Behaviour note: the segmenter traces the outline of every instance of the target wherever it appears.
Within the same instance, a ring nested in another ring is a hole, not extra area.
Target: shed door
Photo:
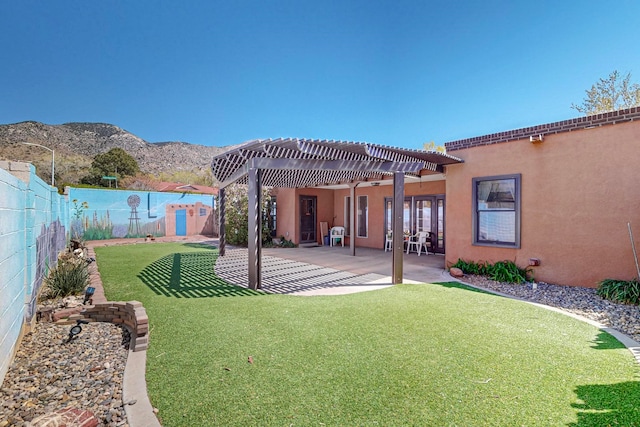
[[[182,209],[180,210],[176,210],[176,235],[179,236],[185,236],[187,235],[186,230],[187,232],[186,215],[186,209]]]

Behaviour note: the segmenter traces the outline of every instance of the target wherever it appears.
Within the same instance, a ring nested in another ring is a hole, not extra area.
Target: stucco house
[[[464,160],[463,164],[448,166],[446,172],[446,260],[453,263],[459,258],[474,260],[514,260],[521,265],[527,265],[530,259],[538,259],[540,265],[534,267],[536,280],[566,285],[594,287],[604,278],[631,279],[637,275],[628,227],[640,238],[640,189],[637,164],[640,159],[640,107],[541,125],[446,143],[447,152]],[[502,205],[491,202],[491,197],[500,199],[503,189],[509,192],[509,203]],[[509,230],[502,239],[501,226]]]
[[[362,144],[331,141],[283,140],[258,140],[246,144],[213,162],[214,175],[225,185],[233,181],[251,182],[251,170],[264,172],[253,176],[256,183],[274,186],[272,193],[277,202],[276,234],[298,243],[323,243],[321,223],[347,228],[347,242],[354,247],[383,248],[388,230],[403,228],[403,232],[431,231],[434,236],[433,251],[449,265],[459,259],[494,262],[509,259],[522,266],[533,265],[536,280],[574,286],[594,287],[605,278],[631,279],[637,275],[627,224],[631,223],[640,240],[640,186],[635,182],[636,160],[640,160],[640,107],[541,125],[445,143],[447,154],[410,150],[366,144],[358,164],[345,164],[347,153],[358,152]],[[418,170],[397,170],[410,165],[422,164]],[[364,171],[368,164],[383,165],[372,171]],[[397,212],[393,207],[394,196],[399,202]],[[258,248],[253,258],[260,258]]]

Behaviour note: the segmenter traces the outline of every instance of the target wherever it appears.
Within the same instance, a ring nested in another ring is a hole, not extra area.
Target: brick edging
[[[91,300],[92,305],[78,307],[77,309],[70,309],[68,317],[55,322],[59,324],[71,324],[78,320],[83,320],[105,322],[125,325],[130,331],[132,335],[130,345],[130,349],[135,352],[140,351],[147,350],[149,342],[149,323],[146,311],[141,302],[136,301],[122,302],[111,302],[106,299],[102,282],[97,266],[96,261],[92,261],[88,266],[90,282],[89,286],[96,288]],[[95,253],[93,247],[87,247],[87,256],[95,260]]]

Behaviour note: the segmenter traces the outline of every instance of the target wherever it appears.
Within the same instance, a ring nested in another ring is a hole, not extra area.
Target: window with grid
[[[480,178],[473,178],[472,182],[473,188],[473,206],[474,210],[473,231],[473,244],[478,245],[509,247],[520,248],[520,186],[521,174],[515,174]]]

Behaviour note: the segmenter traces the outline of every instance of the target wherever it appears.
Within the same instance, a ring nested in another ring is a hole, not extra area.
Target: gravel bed
[[[502,283],[493,281],[482,276],[466,275],[460,280],[477,287],[510,295],[529,301],[551,306],[577,314],[618,330],[636,341],[640,342],[640,307],[616,303],[603,299],[597,295],[596,289],[555,285],[542,282],[523,284]]]
[[[42,415],[64,408],[74,408],[91,411],[103,426],[128,426],[122,400],[122,382],[128,354],[129,333],[125,328],[109,323],[96,322],[82,325],[82,332],[69,342],[70,325],[63,326],[50,323],[38,323],[32,332],[25,336],[0,388],[0,427],[11,426],[29,426],[31,421]]]

